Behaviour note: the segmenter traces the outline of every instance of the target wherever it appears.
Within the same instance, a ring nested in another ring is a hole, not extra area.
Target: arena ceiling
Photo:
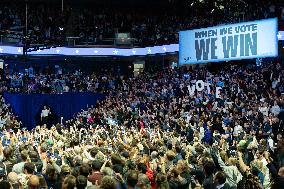
[[[75,0],[63,0],[65,4],[66,3],[89,3],[100,4],[111,3],[115,4],[119,3],[130,4],[151,4],[160,4],[176,2],[179,1],[183,1],[181,0],[102,0],[79,0],[81,1]],[[26,1],[28,2],[32,2],[49,3],[59,3],[59,4],[63,1],[61,0],[1,0],[1,2],[17,2],[21,3]]]

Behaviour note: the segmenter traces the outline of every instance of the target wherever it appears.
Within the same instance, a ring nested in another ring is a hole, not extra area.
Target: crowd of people
[[[4,129],[2,133],[2,146],[0,143],[0,188],[17,188],[90,189],[94,188],[107,189],[123,188],[162,189],[202,188],[207,189],[243,189],[247,188],[282,189],[284,185],[284,143],[283,112],[284,102],[283,98],[284,72],[283,65],[274,63],[261,66],[251,65],[228,65],[216,72],[211,72],[205,67],[199,67],[190,70],[169,68],[155,73],[142,73],[136,77],[130,78],[121,78],[114,79],[106,99],[78,114],[71,120],[48,128],[44,125],[38,126],[30,132],[24,129]],[[202,83],[206,85],[204,89],[195,83]]]
[[[245,3],[239,1],[231,0],[231,1],[213,4],[208,2],[191,3],[187,2],[172,4],[165,3],[162,9],[156,8],[152,11],[136,8],[138,7],[128,9],[123,7],[113,8],[95,5],[81,6],[69,4],[65,5],[62,12],[60,5],[49,5],[32,3],[28,4],[28,20],[27,27],[28,44],[35,44],[66,45],[66,37],[79,37],[76,43],[81,45],[84,44],[91,44],[102,45],[106,39],[114,39],[116,33],[130,33],[133,44],[141,46],[149,46],[174,43],[178,43],[178,32],[182,30],[193,29],[227,23],[235,23],[243,20],[262,19],[276,16],[281,18],[281,14],[282,7],[276,8],[272,1],[268,2],[262,1],[252,1]],[[0,32],[2,39],[11,38],[17,38],[20,45],[23,41],[25,32],[25,4],[17,4],[11,5],[3,3],[0,9]],[[199,14],[202,10],[203,14]],[[242,12],[243,16],[239,13]]]
[[[71,73],[41,74],[31,73],[5,75],[0,81],[0,92],[25,93],[61,94],[67,92],[98,92],[107,94],[105,99],[81,112],[77,113],[73,119],[51,126],[43,124],[31,130],[26,129],[12,112],[10,105],[0,95],[0,189],[156,189],[284,189],[284,64],[276,63],[257,65],[234,65],[229,63],[219,70],[212,71],[206,66],[197,66],[193,68],[167,68],[157,72],[142,72],[137,76],[127,76],[97,73],[88,74],[78,71]],[[109,9],[95,10],[91,8],[66,6],[61,12],[47,6],[28,6],[28,34],[32,43],[42,43],[60,41],[70,34],[80,37],[83,41],[90,40],[96,43],[105,38],[112,38],[116,32],[127,32],[143,46],[174,43],[178,41],[177,31],[215,25],[226,22],[237,22],[241,15],[233,16],[243,6],[231,2],[230,7],[236,11],[224,9],[235,18],[226,21],[220,18],[228,19],[221,11],[221,7],[205,12],[204,15],[192,14],[177,15],[166,12],[155,15],[147,13],[129,12],[125,13]],[[24,31],[25,7],[0,6],[0,35],[11,30]],[[245,7],[253,19],[265,18],[275,16],[275,5],[257,1]],[[45,120],[50,110],[45,107],[41,116]],[[252,9],[255,5],[263,7],[258,9]],[[191,7],[202,5],[200,0],[199,5],[192,4]]]
[[[59,28],[63,28],[66,24],[64,20],[67,20],[68,10],[64,12],[59,11],[52,6],[36,5],[29,5],[27,11],[28,11],[27,18],[27,29],[26,26],[26,9],[25,4],[5,4],[1,4],[0,13],[0,25],[1,43],[17,42],[18,45],[22,45],[25,41],[24,42],[24,37],[26,34],[28,41],[25,43],[34,44],[56,44],[54,43],[62,44],[65,40],[65,32]]]
[[[7,103],[3,96],[2,97],[3,92],[7,91],[8,87],[7,88],[7,83],[4,78],[3,75],[2,71],[1,70],[0,79],[0,130],[8,129],[13,128],[19,128],[21,123],[13,113],[12,109],[9,103]]]
[[[108,93],[114,86],[114,78],[111,74],[105,75],[106,74],[93,73],[87,74],[77,69],[74,73],[64,73],[44,74],[42,73],[31,75],[28,73],[22,74],[17,72],[13,74],[7,74],[3,86],[4,90],[13,93],[43,94],[61,94],[71,92],[93,92]]]
[[[13,113],[10,104],[6,103],[6,102],[2,95],[0,97],[0,130],[14,128],[18,128],[20,127],[20,123],[16,116]]]

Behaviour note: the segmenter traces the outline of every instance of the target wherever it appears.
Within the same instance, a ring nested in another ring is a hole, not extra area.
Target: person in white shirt
[[[200,138],[199,136],[200,141],[204,138],[205,134],[205,131],[203,126],[202,123],[199,123],[199,128]]]
[[[281,110],[279,106],[276,101],[274,101],[274,105],[271,107],[270,111],[274,116],[278,116]]]
[[[66,84],[64,87],[64,92],[69,92],[69,88]]]
[[[243,131],[243,127],[241,125],[237,124],[238,125],[235,125],[233,133],[236,137],[238,135]]]
[[[13,166],[12,171],[18,174],[19,174],[23,173],[24,166],[27,161],[28,163],[28,152],[26,151],[22,151],[21,153],[21,157],[22,161],[18,163]]]
[[[259,106],[259,110],[264,116],[268,116],[269,110],[267,106],[267,103],[265,103],[265,104],[260,107]]]
[[[50,114],[51,114],[50,109],[45,106],[44,107],[41,113],[41,120],[43,124],[47,124],[48,122],[48,118]]]

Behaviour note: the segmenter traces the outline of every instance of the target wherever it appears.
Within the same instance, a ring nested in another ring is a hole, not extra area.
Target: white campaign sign
[[[179,35],[179,65],[188,64],[196,64],[209,62],[213,62],[244,59],[266,57],[274,57],[278,56],[278,40],[277,36],[278,32],[278,22],[276,18],[274,19],[270,19],[227,25],[213,27],[186,31],[181,31]]]
[[[194,84],[192,86],[190,85],[187,86],[189,93],[190,96],[193,96],[195,92],[196,91],[200,92],[206,90],[207,90],[208,95],[209,94],[211,93],[210,83],[202,81],[203,80],[199,80],[192,83]],[[220,89],[221,91],[222,87],[216,87],[216,92],[215,97],[217,98],[221,98],[220,93]],[[180,88],[183,88],[183,85],[180,85]],[[206,85],[206,89],[205,87]]]

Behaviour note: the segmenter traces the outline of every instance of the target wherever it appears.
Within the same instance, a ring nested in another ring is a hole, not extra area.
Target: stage
[[[65,121],[72,118],[75,114],[79,112],[83,109],[87,109],[87,105],[89,107],[104,99],[106,95],[102,94],[87,92],[77,93],[52,94],[18,94],[4,93],[4,97],[6,102],[10,104],[14,113],[19,119],[22,123],[22,127],[26,127],[30,129],[34,128],[40,121],[40,115],[43,108],[45,106],[49,107],[51,111],[52,121],[53,122],[59,123],[62,116]]]

